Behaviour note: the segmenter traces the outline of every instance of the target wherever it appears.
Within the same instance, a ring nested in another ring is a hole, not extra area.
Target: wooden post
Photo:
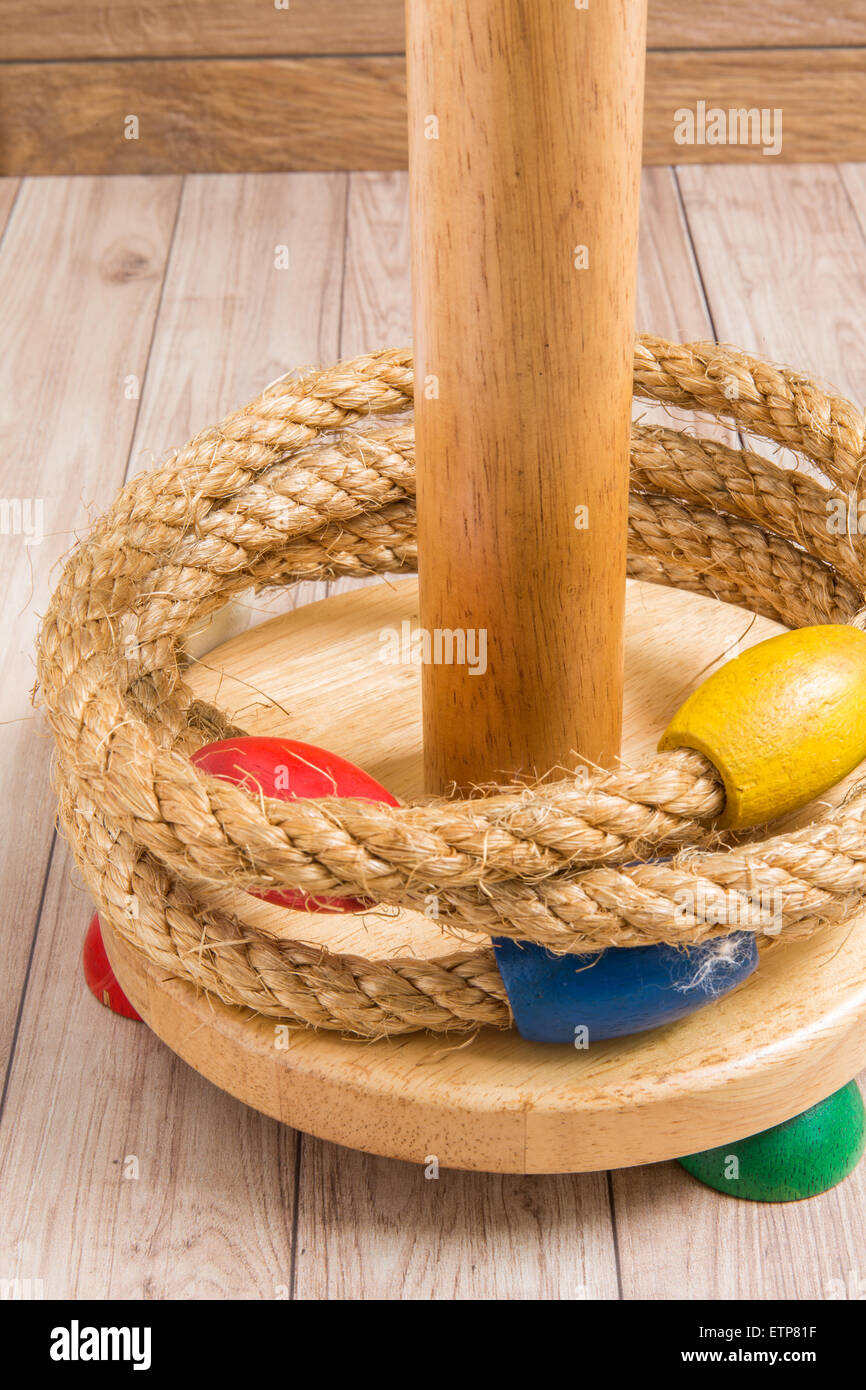
[[[539,775],[582,756],[606,764],[619,752],[630,415],[646,0],[511,0],[407,0],[410,150],[414,274],[420,621],[432,644],[423,682],[426,783],[431,792],[517,774]]]

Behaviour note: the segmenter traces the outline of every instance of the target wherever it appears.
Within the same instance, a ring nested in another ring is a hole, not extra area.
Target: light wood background
[[[830,1298],[866,1277],[866,1164],[842,1186],[810,1203],[773,1207],[729,1200],[697,1184],[673,1163],[598,1175],[520,1178],[448,1172],[431,1182],[414,1166],[376,1159],[300,1136],[238,1105],[179,1062],[145,1028],[108,1014],[85,991],[78,958],[90,907],[53,832],[47,736],[28,704],[36,614],[45,607],[53,564],[124,480],[289,368],[408,339],[410,317],[406,180],[399,173],[0,180],[0,460],[4,497],[43,500],[45,538],[40,546],[0,534],[4,622],[0,631],[0,761],[6,781],[0,811],[3,970],[0,979],[0,1278],[43,1279],[46,1297],[263,1298]],[[680,339],[717,336],[811,369],[862,402],[866,396],[866,167],[769,167],[654,169],[643,174],[638,325]],[[289,246],[290,270],[274,269],[276,245]],[[138,1177],[124,1177],[124,1159],[138,1160]],[[299,598],[319,596],[324,586],[305,585]],[[131,377],[139,378],[140,398],[128,398]]]
[[[71,7],[62,0],[2,0],[3,45],[0,66],[0,174],[161,173],[201,171],[405,168],[406,123],[403,0],[289,0],[278,10],[273,0],[86,0]],[[866,12],[860,0],[650,0],[644,150],[644,163],[766,161],[758,146],[675,145],[673,112],[703,99],[708,106],[783,109],[783,161],[865,159],[866,135],[862,112],[866,76]],[[124,119],[132,113],[140,119],[139,139],[124,139]]]

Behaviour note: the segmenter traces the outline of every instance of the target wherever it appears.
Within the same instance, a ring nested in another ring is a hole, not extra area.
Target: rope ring
[[[258,803],[237,787],[196,771],[188,755],[206,740],[238,735],[218,711],[193,700],[182,680],[181,636],[243,590],[349,575],[410,573],[416,568],[411,354],[388,350],[272,384],[257,400],[200,434],[165,466],[132,481],[69,557],[43,623],[38,648],[39,689],[55,741],[60,820],[99,912],[151,961],[228,1001],[292,1023],[370,1035],[509,1025],[510,1013],[491,948],[465,948],[444,959],[368,961],[296,942],[276,942],[233,917],[226,907],[227,887],[365,898],[418,910],[436,893],[442,928],[529,940],[561,953],[657,943],[688,944],[742,928],[707,923],[675,910],[684,890],[735,893],[764,887],[782,894],[782,932],[790,940],[853,913],[866,895],[865,782],[803,830],[722,848],[711,823],[725,801],[719,777],[702,755],[685,749],[659,754],[638,768],[585,774],[533,787],[494,788],[484,796],[395,807],[342,799]],[[633,426],[628,573],[738,604],[788,625],[860,622],[866,598],[863,541],[830,533],[828,503],[855,491],[864,465],[864,416],[804,375],[715,343],[679,345],[643,336],[635,346],[635,396],[709,414],[796,452],[814,466],[812,472],[785,470],[756,453],[659,426]]]

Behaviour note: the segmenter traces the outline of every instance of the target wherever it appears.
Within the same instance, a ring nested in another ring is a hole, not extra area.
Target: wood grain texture
[[[728,1199],[690,1179],[672,1163],[612,1174],[624,1298],[629,1299],[748,1300],[859,1297],[848,1290],[863,1276],[865,1248],[862,1213],[866,1190],[866,1167],[862,1163],[840,1187],[805,1202],[774,1206]]]
[[[667,168],[643,170],[641,185],[639,246],[636,305],[636,329],[637,333],[656,332],[679,342],[702,340],[712,337],[712,328],[676,180],[675,170]],[[635,402],[635,409],[643,420],[646,411],[656,408],[653,402]]]
[[[648,54],[646,103],[644,121],[644,164],[720,163],[761,163],[856,160],[866,158],[866,133],[861,116],[863,92],[866,87],[866,48],[850,49],[771,49],[700,52],[659,52]],[[699,99],[708,107],[782,110],[782,147],[780,155],[765,156],[759,144],[678,144],[674,138],[675,113],[680,109],[695,108]]]
[[[426,1177],[424,1168],[364,1155],[305,1137],[303,1141],[295,1292],[300,1299],[574,1300],[617,1299],[618,1289],[607,1182],[602,1173],[528,1178],[440,1170],[438,1178]]]
[[[861,306],[866,298],[866,259],[862,229],[838,170],[830,167],[720,168],[694,167],[679,170],[678,178],[717,338],[812,372],[857,402],[866,399],[866,337]]]
[[[325,363],[338,357],[347,180],[344,175],[300,175],[192,176],[185,181],[171,259],[166,271],[157,326],[135,434],[132,459],[135,471],[162,460],[171,449],[182,447],[195,433],[258,394],[267,383],[306,363]]]
[[[340,346],[340,356],[349,357],[381,347],[412,341],[412,299],[410,269],[408,177],[404,172],[387,173],[355,173],[350,176],[347,227],[346,261]]]
[[[0,174],[131,173],[401,169],[407,166],[405,64],[402,55],[352,57],[159,59],[3,64],[0,68]],[[790,48],[650,50],[647,59],[643,162],[648,165],[691,162],[773,162],[758,145],[679,145],[674,139],[674,112],[702,101],[723,108],[783,108],[782,162],[859,160],[866,158],[866,130],[860,116],[866,76],[866,48]],[[124,119],[131,113],[140,117],[140,139],[124,140]]]
[[[360,58],[186,59],[4,65],[0,70],[0,173],[137,173],[316,170],[406,167],[404,59],[372,56]],[[131,113],[139,118],[139,139],[124,139],[124,121]]]
[[[0,238],[1,240],[9,217],[20,187],[20,180],[12,178],[0,178]]]
[[[39,617],[49,597],[51,568],[89,518],[91,501],[110,495],[120,484],[135,423],[136,404],[124,398],[124,376],[144,371],[179,190],[179,180],[119,180],[110,185],[94,180],[57,180],[49,184],[26,183],[21,189],[0,246],[0,336],[7,347],[0,360],[0,442],[3,458],[0,576],[4,619],[0,636],[0,754],[5,792],[0,810],[0,840],[4,847],[2,884],[6,930],[0,1004],[0,1063],[6,1064],[53,839],[54,799],[49,786],[50,745],[28,697],[35,678],[33,645]],[[4,186],[7,205],[12,188]]]
[[[839,174],[855,212],[862,232],[866,240],[866,167],[859,164],[844,164],[839,167]]]
[[[866,166],[859,164],[844,164],[839,166],[838,173],[864,242],[866,245]],[[862,257],[856,257],[858,265],[862,264]],[[861,393],[860,400],[863,396],[863,388],[861,383]]]
[[[404,46],[403,0],[290,0],[279,10],[273,0],[147,0],[83,0],[72,12],[62,0],[4,0],[4,55],[9,59],[124,58],[139,57],[328,54],[400,53]]]
[[[790,46],[812,47],[857,45],[866,42],[866,15],[859,0],[827,0],[819,6],[808,0],[731,0],[695,4],[693,0],[649,0],[648,44],[650,49],[695,48],[723,49],[732,47],[755,48]]]
[[[72,11],[59,0],[4,0],[4,55],[9,59],[104,58],[264,54],[384,53],[404,50],[404,0],[308,0],[281,10],[262,0],[151,0],[146,5],[133,0],[84,0]],[[860,0],[830,0],[818,7],[810,0],[732,0],[725,4],[694,5],[693,0],[649,0],[649,48],[726,48],[737,42],[746,47],[853,45],[866,43],[866,18]]]
[[[89,913],[87,898],[70,882],[64,856],[58,856],[51,873],[0,1133],[0,1166],[4,1175],[4,1216],[0,1231],[0,1263],[5,1277],[42,1278],[46,1299],[274,1298],[290,1287],[295,1148],[294,1134],[206,1084],[168,1051],[142,1024],[120,1019],[99,1004],[86,989],[80,967],[81,942]]]
[[[636,329],[637,333],[654,332],[678,342],[714,340],[714,333],[674,172],[670,167],[643,170],[641,188],[641,211],[636,308]],[[634,401],[632,417],[644,424],[672,425],[737,446],[736,431],[710,418],[697,420],[693,413],[651,402]]]
[[[408,23],[410,168],[416,379],[415,409],[421,628],[428,633],[458,631],[486,642],[485,666],[447,661],[425,663],[422,676],[426,789],[434,794],[518,775],[535,779],[580,757],[607,766],[619,755],[629,453],[645,18],[645,0],[625,0],[580,14],[553,1],[477,5],[456,13],[448,0],[409,0]],[[436,43],[451,19],[451,44]]]

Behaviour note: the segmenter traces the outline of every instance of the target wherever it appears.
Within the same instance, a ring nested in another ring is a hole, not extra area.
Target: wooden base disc
[[[229,1007],[166,975],[105,927],[105,945],[123,990],[151,1028],[178,1054],[214,1083],[257,1109],[317,1136],[362,1150],[421,1163],[435,1155],[442,1166],[501,1172],[540,1173],[603,1169],[668,1159],[741,1138],[793,1117],[845,1084],[866,1062],[866,919],[859,917],[804,942],[773,945],[755,974],[734,993],[684,1020],[646,1034],[596,1044],[589,1051],[524,1042],[515,1031],[482,1030],[471,1042],[421,1034],[372,1043],[304,1030],[280,1039],[272,1021]],[[421,729],[418,667],[382,663],[382,633],[418,619],[416,581],[408,580],[347,593],[272,620],[210,652],[189,674],[197,694],[216,703],[250,732],[289,735],[330,749],[358,763],[401,798],[421,791]],[[650,753],[673,711],[717,662],[781,629],[731,606],[659,587],[630,583],[627,631],[624,759],[633,761]],[[374,912],[344,917],[287,912],[238,893],[236,911],[265,931],[358,953],[454,952],[456,942],[419,914]]]

